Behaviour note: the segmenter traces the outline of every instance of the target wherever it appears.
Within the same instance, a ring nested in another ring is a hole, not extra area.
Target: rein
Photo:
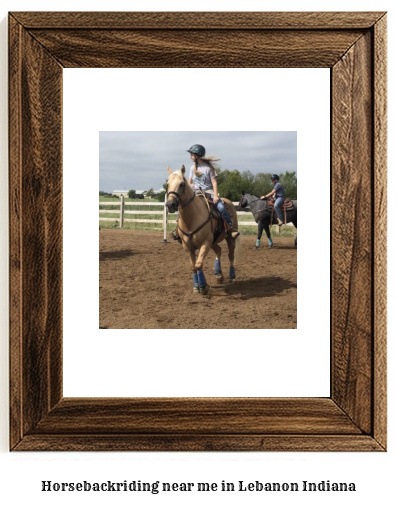
[[[179,204],[181,203],[181,197],[178,193],[174,191],[171,191],[167,193],[167,197],[171,194],[176,196],[177,205],[182,209],[189,205],[194,199],[196,195],[195,196],[195,192],[192,197],[183,205]],[[183,196],[183,193],[182,194]]]
[[[187,206],[192,202],[196,195],[195,193],[194,193],[192,198],[183,205],[182,204],[181,209],[185,208]]]

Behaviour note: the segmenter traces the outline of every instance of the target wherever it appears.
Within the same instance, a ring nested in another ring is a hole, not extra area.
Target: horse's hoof
[[[199,293],[199,288],[198,287],[194,287],[192,292],[195,293]]]
[[[229,282],[232,283],[236,282],[236,279],[229,279]]]
[[[223,275],[216,275],[216,279],[217,283],[222,283],[223,281],[224,280]]]
[[[209,285],[205,285],[204,287],[200,287],[199,290],[200,294],[206,295],[209,291],[210,287]]]
[[[258,250],[260,248],[256,246],[252,249],[254,250]]]

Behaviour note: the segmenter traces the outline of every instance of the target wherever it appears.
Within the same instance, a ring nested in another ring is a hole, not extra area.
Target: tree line
[[[273,185],[271,181],[271,173],[259,173],[255,175],[248,171],[241,173],[237,170],[224,170],[218,172],[217,178],[218,186],[218,191],[219,195],[232,201],[239,201],[242,192],[254,194],[259,197],[268,193],[273,189]],[[286,198],[297,199],[297,176],[295,172],[290,172],[286,171],[285,173],[279,173],[280,181],[284,188]]]
[[[267,194],[273,189],[273,185],[271,181],[271,173],[259,173],[255,175],[248,170],[241,173],[237,170],[229,170],[218,170],[217,174],[218,192],[221,197],[226,198],[234,202],[239,201],[243,191],[247,193],[255,194],[259,197]],[[285,190],[285,194],[286,198],[297,199],[297,177],[296,172],[291,172],[279,173],[280,181]],[[164,200],[164,195],[167,188],[167,180],[163,186],[164,191],[158,194],[154,193],[152,188],[147,193],[147,195],[156,199],[160,202]],[[130,198],[136,198],[135,190],[130,190],[128,194]]]
[[[273,189],[273,185],[271,181],[271,173],[259,173],[255,175],[248,170],[241,173],[237,170],[217,170],[218,193],[221,197],[226,198],[234,202],[239,201],[242,193],[243,192],[254,194],[260,197],[267,194]],[[285,190],[285,194],[286,198],[297,199],[297,177],[296,172],[291,172],[279,173],[280,181]],[[156,197],[160,201],[164,199],[163,193]],[[165,193],[167,186],[167,182],[163,186]]]

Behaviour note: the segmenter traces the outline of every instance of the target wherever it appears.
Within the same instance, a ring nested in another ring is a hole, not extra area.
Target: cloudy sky
[[[150,132],[114,131],[100,131],[99,136],[99,189],[108,192],[116,190],[138,190],[161,189],[167,178],[167,165],[174,171],[179,169],[183,163],[188,171],[192,164],[187,151],[194,143],[205,146],[207,155],[216,155],[221,159],[220,164],[222,170],[237,170],[241,172],[248,170],[255,174],[260,172],[271,173],[284,173],[288,171],[297,171],[297,133],[293,131],[262,132],[212,131],[201,132],[179,131]]]

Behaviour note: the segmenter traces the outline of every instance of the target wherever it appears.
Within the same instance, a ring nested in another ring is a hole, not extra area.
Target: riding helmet
[[[279,176],[277,174],[273,174],[272,176],[271,174],[271,178],[272,182],[274,180],[279,180]]]
[[[199,156],[200,157],[206,156],[205,155],[206,151],[204,147],[202,145],[196,144],[195,144],[188,150],[187,150],[188,152]]]

